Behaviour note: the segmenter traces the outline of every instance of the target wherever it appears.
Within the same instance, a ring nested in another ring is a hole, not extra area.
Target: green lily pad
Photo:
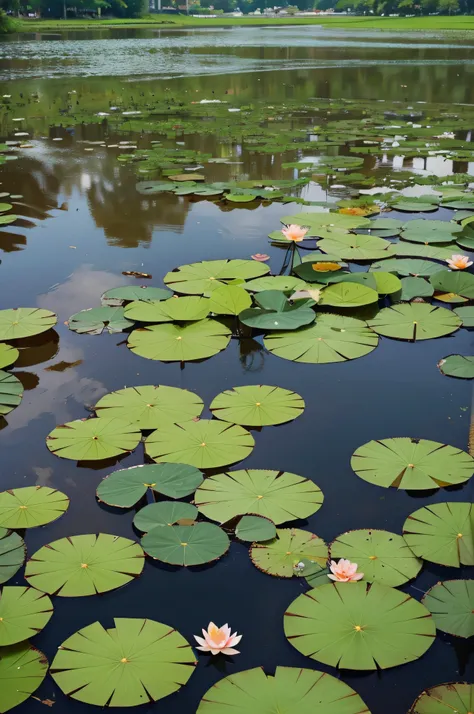
[[[318,247],[325,252],[329,253],[333,252],[341,256],[345,260],[354,261],[377,260],[385,258],[390,258],[394,253],[392,245],[389,241],[377,237],[372,235],[351,234],[346,236],[342,236],[338,238],[324,238],[318,242]]]
[[[428,259],[440,261],[446,261],[456,250],[456,243],[438,244],[427,245],[423,243],[417,243],[401,241],[393,245],[393,249],[396,256],[400,258],[415,258]],[[438,266],[438,270],[442,270],[445,266]],[[385,270],[385,262],[380,268]]]
[[[188,566],[196,566],[214,561],[222,557],[227,551],[230,545],[229,538],[223,530],[214,524],[203,522],[188,526],[175,525],[163,527],[155,527],[144,536],[141,541],[142,546],[146,553],[153,558],[173,565]]]
[[[474,379],[474,356],[451,355],[443,359],[442,358],[438,364],[441,373],[447,376],[466,379]]]
[[[19,379],[11,373],[3,371],[0,371],[0,415],[4,416],[11,412],[16,407],[20,404],[23,396],[23,385]]]
[[[255,469],[239,470],[208,477],[196,492],[194,501],[200,512],[210,519],[224,523],[239,515],[248,514],[261,515],[270,519],[277,525],[292,520],[306,518],[320,509],[324,498],[322,492],[314,482],[292,473]]]
[[[46,437],[46,444],[49,450],[57,456],[80,461],[101,460],[130,453],[136,448],[142,437],[138,425],[115,418],[105,418],[76,420],[57,427]]]
[[[251,306],[252,300],[245,289],[239,286],[229,285],[223,285],[210,293],[209,308],[212,313],[219,315],[237,315],[244,310]]]
[[[69,506],[69,499],[64,493],[45,486],[34,486],[32,487],[23,487],[5,491],[0,493],[0,527],[18,529],[38,527],[54,521],[65,513]]]
[[[471,714],[474,707],[474,684],[470,684],[459,682],[454,682],[427,688],[417,699],[410,710],[409,714]]]
[[[192,420],[200,416],[203,409],[203,402],[199,396],[185,389],[160,385],[147,385],[122,389],[108,394],[101,398],[94,408],[98,417],[117,418],[130,423],[136,423],[140,429],[155,429],[163,425]]]
[[[256,261],[235,259],[237,260],[221,260],[205,261],[181,266],[165,275],[164,281],[170,288],[179,293],[198,295],[209,294],[215,289],[237,278],[247,280],[265,275],[269,272],[269,267]]]
[[[30,587],[10,586],[4,586],[1,592],[0,599],[0,647],[16,644],[25,640],[41,631],[51,619],[53,612],[53,606],[49,597]]]
[[[217,418],[224,421],[245,426],[263,426],[281,424],[293,420],[303,413],[305,405],[304,401],[297,393],[278,387],[263,385],[251,385],[253,386],[236,387],[221,393],[215,397],[209,408]]]
[[[140,575],[144,566],[144,554],[138,543],[129,539],[102,533],[66,537],[48,544],[36,551],[26,564],[25,578],[30,586],[47,593],[64,597],[80,597],[103,593],[121,587]]]
[[[412,513],[406,520],[403,527],[403,535],[408,545],[415,554],[424,560],[452,567],[458,568],[462,565],[474,565],[474,507],[472,503],[454,502],[443,502],[424,507]]]
[[[461,326],[461,321],[452,311],[424,303],[401,303],[388,308],[383,308],[374,319],[368,321],[369,326],[377,333],[386,337],[405,340],[418,341],[432,339],[453,333]]]
[[[330,557],[334,559],[345,558],[357,563],[359,572],[363,572],[365,581],[376,582],[393,587],[397,587],[416,577],[422,566],[422,561],[417,558],[400,535],[383,530],[371,529],[361,529],[347,532],[337,537],[330,545]]]
[[[163,501],[155,503],[149,504],[138,511],[134,518],[133,523],[136,528],[142,532],[147,533],[157,527],[171,526],[177,524],[181,521],[196,521],[198,514],[198,509],[192,504],[184,502],[174,501]],[[183,523],[182,525],[188,525]]]
[[[347,282],[342,282],[330,285],[323,290],[320,301],[320,305],[325,305],[344,308],[353,308],[378,302],[379,296],[377,291],[363,285],[357,283]]]
[[[144,181],[136,184],[136,189],[140,194],[145,195],[154,195],[154,194],[168,191],[172,191],[176,186],[176,184],[174,184],[170,181]]]
[[[474,306],[469,306],[465,307],[454,308],[453,311],[462,321],[462,326],[468,328],[474,327]]]
[[[240,461],[248,456],[252,451],[255,443],[251,434],[240,426],[214,420],[207,420],[203,419],[196,422],[188,422],[177,424],[171,424],[152,433],[145,441],[145,451],[154,461],[187,464],[203,469],[219,467]]]
[[[122,307],[104,307],[92,308],[80,311],[69,318],[68,323],[69,329],[80,334],[87,334],[96,335],[100,334],[105,330],[110,333],[114,333],[121,332],[135,324],[126,318]]]
[[[184,174],[172,175],[169,176],[170,181],[177,182],[200,181],[205,181],[205,176],[201,174],[195,173],[182,173]]]
[[[385,488],[394,487],[400,489],[425,490],[463,483],[469,480],[474,472],[474,459],[467,453],[457,448],[429,440],[408,438],[404,437],[371,441],[358,448],[351,457],[351,466],[357,475],[365,481]]]
[[[422,602],[432,614],[435,623],[438,630],[458,637],[467,638],[474,636],[474,580],[447,580],[436,584],[424,596]]]
[[[401,280],[402,289],[400,297],[400,301],[410,301],[416,297],[431,297],[434,292],[433,286],[423,278],[415,277],[406,277]]]
[[[241,541],[248,542],[260,542],[272,540],[276,535],[277,531],[275,524],[269,519],[263,516],[251,515],[243,515],[236,526],[235,533],[236,537]]]
[[[113,506],[123,508],[129,508],[133,506],[145,495],[149,488],[170,498],[182,498],[194,492],[203,481],[203,477],[200,471],[194,467],[184,464],[152,464],[150,465],[141,465],[115,471],[101,481],[97,489],[97,496],[99,500]]]
[[[314,321],[316,316],[315,313],[306,303],[302,304],[291,304],[287,299],[283,292],[276,290],[270,290],[259,293],[254,297],[258,307],[246,309],[239,314],[239,320],[244,324],[255,329],[268,330],[278,330],[293,331]]]
[[[277,667],[274,676],[266,675],[262,667],[241,671],[221,679],[206,692],[197,710],[197,714],[221,714],[226,711],[231,711],[235,714],[277,714],[281,712],[288,714],[362,714],[371,714],[358,694],[342,681],[326,673],[298,667]]]
[[[5,583],[15,575],[22,566],[24,562],[26,554],[26,547],[22,538],[16,532],[11,532],[6,529],[0,528],[0,584]]]
[[[266,336],[264,340],[265,347],[276,356],[298,362],[313,363],[325,363],[340,362],[365,356],[374,350],[378,343],[378,337],[362,320],[331,314],[318,314],[317,321],[313,326],[306,327],[288,334],[277,332]]]
[[[474,299],[474,275],[463,271],[457,271],[443,270],[430,277],[430,281],[436,292],[442,295],[436,294],[436,299],[444,300],[447,302],[455,302],[464,299]]]
[[[19,355],[19,351],[15,348],[8,344],[4,343],[0,343],[0,371],[13,364],[18,359]]]
[[[236,193],[228,193],[225,197],[227,201],[237,203],[246,203],[257,200],[257,198],[254,194]]]
[[[172,319],[169,314],[165,310],[163,306],[165,301],[134,301],[127,304],[123,309],[123,313],[125,318],[133,322],[134,321],[149,323],[161,323],[172,322]]]
[[[376,271],[380,270],[384,271],[393,272],[403,276],[428,277],[444,269],[444,267],[428,260],[415,259],[405,258],[407,259],[394,258],[374,263],[370,266],[369,271]]]
[[[284,617],[284,630],[289,641],[301,653],[323,663],[343,669],[366,670],[384,669],[414,661],[423,655],[433,643],[435,638],[435,626],[429,612],[422,604],[405,593],[378,583],[353,582],[323,585],[301,595],[290,605]]]
[[[411,242],[424,243],[448,243],[455,239],[455,234],[462,232],[462,226],[454,223],[443,221],[422,219],[417,219],[404,224],[401,238]]]
[[[44,332],[50,329],[56,325],[57,319],[56,315],[52,312],[48,310],[36,308],[17,308],[15,309],[0,310],[0,341],[23,338],[33,336]]]
[[[322,231],[329,230],[349,230],[359,228],[370,228],[372,222],[368,219],[364,217],[355,216],[336,213],[318,212],[304,212],[295,215],[287,216],[280,218],[281,223],[288,225],[294,224],[302,226],[309,226],[311,229],[308,234],[319,236],[320,232],[313,232],[316,230]]]
[[[411,198],[404,198],[399,200],[392,204],[392,208],[397,211],[408,212],[428,212],[437,210],[438,206],[437,203],[430,203],[421,201]]]
[[[393,274],[389,272],[381,272],[367,273],[367,275],[374,278],[377,292],[381,295],[390,295],[394,293],[397,293],[402,290],[401,280]]]
[[[148,359],[158,360],[166,362],[177,361],[183,362],[203,359],[213,356],[227,347],[231,337],[231,331],[216,320],[205,319],[199,321],[181,325],[173,324],[162,324],[134,330],[128,338],[128,346],[132,352]]]
[[[313,566],[317,565],[322,570],[326,566],[328,558],[328,548],[326,543],[316,535],[300,529],[277,529],[276,536],[272,541],[260,544],[255,542],[250,551],[250,556],[253,563],[257,568],[270,575],[287,578],[291,578],[295,573],[295,568],[301,560],[309,561]]]
[[[245,283],[245,289],[252,292],[273,291],[290,291],[301,290],[306,287],[305,282],[296,277],[292,276],[277,275],[275,276],[266,276],[249,281]]]
[[[208,298],[197,296],[186,296],[182,297],[174,297],[160,303],[160,306],[164,313],[173,321],[190,321],[201,320],[208,316],[210,309]]]
[[[0,712],[3,714],[26,700],[33,694],[43,681],[48,671],[48,662],[44,654],[33,647],[27,641],[7,647],[3,647],[0,651]]]
[[[158,301],[165,300],[172,297],[172,292],[166,289],[149,286],[124,286],[113,288],[107,291],[102,295],[101,299],[102,305],[113,307],[121,307],[125,302],[140,301]]]
[[[0,225],[8,225],[14,223],[19,217],[18,215],[10,214],[6,215],[4,215],[0,216]],[[16,157],[8,157],[11,158],[18,158]]]
[[[159,700],[180,689],[192,675],[196,663],[193,651],[181,634],[170,626],[148,619],[114,618],[115,627],[106,631],[98,621],[78,631],[62,643],[51,665],[51,675],[58,686],[68,696],[82,702],[98,706],[122,707],[135,706]]]
[[[333,262],[328,260],[322,255],[315,261],[309,261],[304,259],[300,265],[293,266],[294,272],[307,283],[319,283],[323,284],[334,283],[341,281],[352,281],[356,282],[362,279],[362,275],[367,275],[367,287],[375,288],[375,279],[369,280],[374,276],[369,276],[364,273],[351,273],[340,270],[330,270],[325,268],[329,267],[325,263],[329,264]],[[296,289],[304,289],[308,287],[307,284]],[[318,269],[322,267],[326,269]]]

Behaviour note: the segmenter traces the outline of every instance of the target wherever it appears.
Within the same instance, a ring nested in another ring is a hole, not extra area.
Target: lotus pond
[[[474,304],[474,110],[468,48],[452,42],[437,66],[425,60],[438,38],[363,40],[369,47],[354,49],[379,59],[378,97],[370,78],[375,70],[353,69],[339,38],[338,71],[315,71],[315,29],[307,28],[284,58],[282,35],[266,33],[257,65],[245,58],[246,73],[222,75],[223,66],[242,71],[239,38],[224,34],[213,49],[193,33],[181,35],[189,52],[182,75],[193,74],[193,56],[206,55],[202,76],[170,78],[184,54],[174,32],[137,36],[139,50],[130,48],[132,33],[43,41],[7,40],[0,66],[3,76],[38,77],[41,65],[56,77],[1,83],[0,204],[0,438],[3,458],[0,499],[0,711],[85,713],[104,706],[181,714],[363,714],[470,714],[474,708],[474,541],[472,396]],[[120,41],[136,75],[143,53],[157,54],[171,76],[131,82],[120,76]],[[409,68],[386,60],[404,41],[415,62]],[[86,54],[98,41],[96,60]]]

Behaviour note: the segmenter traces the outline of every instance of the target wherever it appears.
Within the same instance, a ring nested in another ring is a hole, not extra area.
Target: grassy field
[[[151,15],[147,17],[136,19],[67,20],[21,20],[18,25],[18,30],[31,32],[92,29],[112,27],[119,28],[158,28],[166,26],[170,28],[214,26],[317,25],[354,30],[365,29],[412,31],[452,31],[465,32],[474,31],[474,16],[438,16],[403,18],[331,16],[308,18],[276,18],[254,17],[230,18],[198,18],[181,15],[177,16],[163,15]]]

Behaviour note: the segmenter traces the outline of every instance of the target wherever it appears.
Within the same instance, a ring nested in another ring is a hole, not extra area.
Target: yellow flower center
[[[202,446],[200,447],[205,447],[206,446],[206,442],[202,442],[200,445]]]
[[[19,507],[21,509],[19,510],[23,510],[27,509],[27,506],[23,505]]]
[[[463,537],[463,534],[462,533],[458,533],[456,537],[458,538],[458,539]]]
[[[120,659],[121,663],[128,663],[129,661],[128,659],[124,657],[123,659],[122,657],[121,661]]]
[[[82,563],[81,566],[82,569],[86,569],[88,568],[88,564],[86,563]]]
[[[376,560],[377,558],[377,556],[373,555],[368,557],[370,558],[368,559],[372,560]]]
[[[356,625],[355,624],[354,629],[358,632],[362,631],[362,627],[360,625]]]
[[[188,543],[186,542],[181,542],[180,545],[184,547],[188,545]]]

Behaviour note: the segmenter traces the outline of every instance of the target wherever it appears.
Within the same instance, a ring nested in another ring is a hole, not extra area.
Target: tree
[[[439,4],[438,6],[440,14],[449,14],[449,15],[457,13],[460,11],[460,5],[459,0],[439,0]]]

